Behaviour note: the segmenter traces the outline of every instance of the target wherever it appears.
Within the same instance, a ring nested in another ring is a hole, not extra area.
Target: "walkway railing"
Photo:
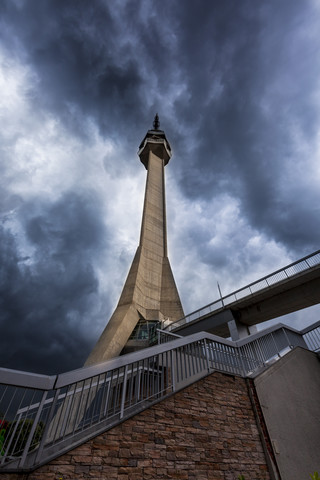
[[[320,352],[320,321],[316,322],[318,323],[315,323],[301,331],[301,333],[309,349],[315,352]]]
[[[315,252],[293,263],[262,278],[211,303],[201,308],[174,322],[165,324],[163,328],[166,330],[171,331],[185,324],[196,320],[208,314],[221,310],[242,299],[250,296],[262,290],[270,288],[276,284],[292,277],[300,273],[310,270],[320,264],[320,250]]]
[[[175,340],[178,338],[182,338],[182,336],[173,333],[162,329],[157,329],[157,332],[158,344],[168,343],[167,342]]]
[[[168,396],[215,370],[245,377],[267,364],[270,359],[279,357],[291,348],[298,346],[306,348],[306,344],[301,333],[283,325],[278,325],[240,341],[234,342],[202,332],[120,357],[99,365],[84,368],[56,376],[46,376],[4,369],[0,369],[0,410],[1,414],[0,455],[0,471],[29,471],[60,455]]]

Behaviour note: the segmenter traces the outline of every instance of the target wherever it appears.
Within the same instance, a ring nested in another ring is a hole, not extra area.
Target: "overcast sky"
[[[0,0],[0,151],[1,177],[0,206],[0,366],[53,374],[82,366],[115,307],[138,243],[146,172],[136,152],[157,111],[174,154],[166,170],[169,257],[186,314],[218,298],[217,280],[224,295],[319,249],[320,228],[319,213],[320,199],[320,2],[314,1],[271,0],[257,2],[253,0],[144,0]],[[301,327],[320,318],[319,307],[289,316],[290,325]]]

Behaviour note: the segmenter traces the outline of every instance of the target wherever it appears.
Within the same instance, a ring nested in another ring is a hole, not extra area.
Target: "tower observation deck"
[[[86,366],[100,363],[119,355],[145,347],[149,344],[148,337],[153,327],[163,320],[176,321],[184,316],[183,310],[168,258],[167,245],[167,238],[164,167],[168,164],[171,157],[171,148],[163,130],[159,130],[160,124],[157,114],[153,124],[153,129],[149,130],[140,145],[138,154],[141,161],[147,170],[147,175],[140,237],[140,241],[117,306],[98,341],[85,363]]]

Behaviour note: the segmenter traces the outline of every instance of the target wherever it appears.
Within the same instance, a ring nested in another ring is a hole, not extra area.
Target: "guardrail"
[[[172,333],[162,329],[157,329],[157,334],[158,344],[161,344],[166,343],[170,341],[172,341],[178,338],[182,338],[182,336],[177,334]]]
[[[91,366],[56,376],[51,377],[4,369],[0,369],[0,410],[1,414],[0,457],[0,472],[29,471],[60,455],[168,396],[203,377],[213,370],[245,377],[267,364],[272,358],[278,358],[292,348],[298,346],[306,348],[306,344],[300,332],[280,324],[242,340],[235,342],[202,332],[120,357],[99,365]]]
[[[319,250],[297,261],[262,278],[217,300],[201,308],[194,311],[182,318],[169,324],[164,325],[163,329],[166,330],[171,331],[185,324],[196,320],[210,313],[225,309],[235,302],[246,297],[249,297],[262,290],[270,288],[282,281],[287,280],[292,277],[303,272],[310,270],[320,264],[320,250]]]
[[[320,321],[316,322],[318,323],[315,323],[301,331],[303,338],[306,343],[308,348],[313,351],[316,352],[320,352]]]

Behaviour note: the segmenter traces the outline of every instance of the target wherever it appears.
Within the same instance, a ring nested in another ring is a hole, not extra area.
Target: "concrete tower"
[[[171,157],[171,148],[163,130],[159,130],[160,122],[157,114],[153,124],[153,129],[148,131],[139,148],[138,154],[141,161],[147,170],[147,175],[144,204],[139,245],[132,264],[117,306],[106,327],[86,362],[86,366],[103,362],[113,357],[147,346],[150,333],[157,323],[165,320],[174,321],[184,316],[183,310],[170,265],[167,252],[166,212],[165,203],[165,189],[164,168],[168,163]]]

